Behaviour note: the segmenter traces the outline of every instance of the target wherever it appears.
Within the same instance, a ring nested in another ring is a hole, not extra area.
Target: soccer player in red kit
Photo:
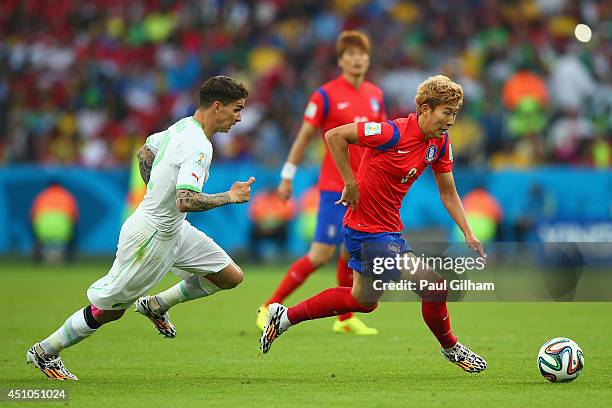
[[[344,241],[350,256],[349,266],[354,270],[353,288],[338,287],[328,289],[290,308],[277,303],[270,305],[267,323],[260,340],[262,352],[267,353],[273,341],[292,326],[306,320],[321,318],[349,312],[369,313],[376,309],[378,301],[383,293],[374,283],[373,276],[366,273],[364,248],[377,244],[384,256],[392,257],[397,253],[414,256],[400,233],[403,227],[400,217],[401,202],[411,186],[428,165],[432,167],[442,202],[465,236],[466,243],[485,258],[483,247],[470,228],[462,205],[457,193],[452,173],[452,149],[447,131],[454,124],[456,116],[462,105],[463,93],[462,87],[441,74],[430,78],[419,85],[416,95],[417,112],[394,121],[348,124],[328,131],[325,136],[330,150],[345,184],[341,197],[337,203],[348,207],[343,223]],[[427,325],[441,345],[442,354],[450,361],[470,373],[483,371],[486,367],[485,360],[457,341],[451,329],[446,302],[447,290],[438,288],[428,291],[416,292],[422,297],[422,315]],[[356,181],[349,164],[348,146],[355,143],[366,148]],[[419,271],[397,270],[392,280],[412,280],[411,273],[438,283],[442,278],[435,271],[425,268]]]
[[[381,89],[364,79],[369,67],[370,45],[368,37],[359,31],[346,31],[341,33],[337,40],[336,51],[342,74],[319,88],[312,94],[304,114],[303,122],[281,173],[281,181],[278,191],[282,199],[290,199],[292,192],[292,179],[310,141],[320,128],[323,133],[333,128],[350,123],[373,121],[379,122],[386,119],[383,107],[383,93]],[[342,220],[345,214],[345,208],[334,204],[340,199],[344,182],[327,148],[321,169],[318,184],[320,198],[315,235],[308,253],[293,263],[271,297],[259,308],[256,323],[262,331],[267,317],[268,305],[272,303],[280,303],[300,286],[310,274],[329,261],[333,256],[337,246],[342,243]],[[352,333],[360,335],[369,335],[376,334],[377,330],[367,326],[350,312],[339,315],[333,326],[333,331],[340,333]],[[337,278],[339,286],[350,287],[352,283],[352,269],[347,265],[348,255],[342,245],[337,264]],[[363,154],[364,149],[353,144],[349,149],[350,170],[356,174]]]

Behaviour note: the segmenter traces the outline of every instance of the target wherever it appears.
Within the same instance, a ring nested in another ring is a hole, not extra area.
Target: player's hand
[[[290,199],[292,195],[292,180],[286,179],[281,179],[281,181],[278,187],[277,191],[278,195],[281,200],[286,201]]]
[[[470,233],[465,236],[465,241],[470,248],[478,252],[479,256],[484,259],[485,259],[486,262],[486,254],[485,254],[483,245],[479,239],[472,233]]]
[[[251,177],[245,182],[241,182],[239,181],[234,183],[230,188],[229,193],[233,203],[242,203],[250,201],[251,190],[251,186],[255,181],[255,177]]]
[[[341,204],[352,209],[355,209],[359,200],[359,192],[358,188],[356,184],[346,184],[342,192],[341,199],[334,203],[337,205]]]

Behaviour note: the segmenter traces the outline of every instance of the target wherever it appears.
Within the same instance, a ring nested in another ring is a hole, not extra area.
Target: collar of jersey
[[[346,86],[356,91],[357,92],[361,92],[362,89],[365,82],[365,78],[364,80],[359,87],[360,88],[357,88],[353,85],[341,74],[338,79],[344,83],[345,85]]]
[[[195,124],[202,132],[207,140],[208,140],[208,136],[205,133],[201,124],[192,116],[190,116],[190,118]]]

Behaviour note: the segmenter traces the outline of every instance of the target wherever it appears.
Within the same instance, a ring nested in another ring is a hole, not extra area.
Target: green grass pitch
[[[463,303],[449,305],[453,328],[460,339],[487,359],[489,367],[483,374],[469,375],[442,359],[436,342],[422,321],[419,303],[383,303],[376,312],[362,318],[369,324],[380,329],[378,337],[360,337],[335,334],[331,331],[332,319],[308,322],[293,328],[276,342],[268,355],[261,355],[258,348],[258,334],[254,322],[257,307],[271,292],[285,271],[283,266],[243,266],[246,276],[242,285],[236,289],[177,306],[170,314],[179,334],[172,340],[160,337],[148,320],[130,311],[119,321],[105,326],[89,339],[63,352],[64,363],[82,380],[68,383],[53,382],[25,363],[25,352],[30,345],[56,329],[68,315],[87,304],[85,289],[108,269],[110,262],[84,262],[61,268],[39,267],[30,263],[2,260],[0,264],[1,309],[0,330],[0,388],[26,388],[65,387],[70,391],[67,406],[85,407],[324,406],[366,406],[525,407],[578,405],[591,407],[608,406],[612,396],[612,303]],[[550,384],[540,376],[535,362],[538,349],[548,338],[567,335],[584,349],[586,365],[582,377],[569,384]],[[314,274],[286,303],[291,304],[334,284],[335,273],[329,268]],[[156,289],[164,289],[177,281],[171,273]],[[37,403],[5,403],[11,406],[42,406]]]

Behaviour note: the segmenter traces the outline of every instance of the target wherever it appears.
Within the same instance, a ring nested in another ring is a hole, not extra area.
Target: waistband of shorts
[[[151,223],[143,214],[139,214],[138,212],[134,212],[130,217],[136,221],[138,226],[145,235],[150,236],[155,235],[155,238],[161,240],[169,240],[176,239],[180,232],[181,226],[174,232],[170,232],[161,230],[153,225]]]

